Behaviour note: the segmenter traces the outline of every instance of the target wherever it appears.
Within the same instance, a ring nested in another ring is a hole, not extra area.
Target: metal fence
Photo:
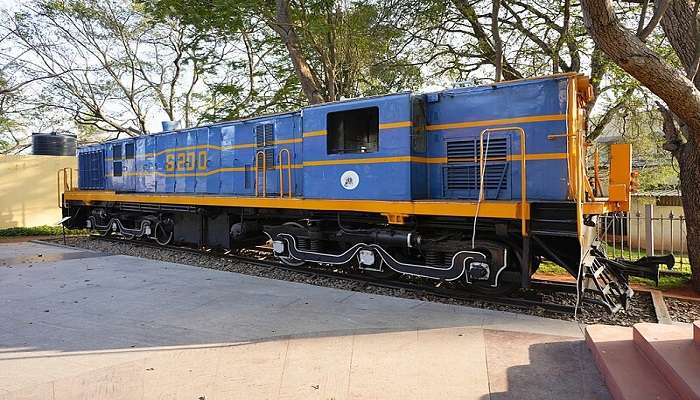
[[[632,260],[638,259],[647,255],[660,255],[671,254],[675,256],[676,262],[673,271],[690,272],[690,266],[687,251],[687,235],[685,219],[683,215],[674,215],[673,211],[665,215],[654,215],[654,205],[646,205],[643,214],[640,210],[627,213],[613,213],[605,215],[599,217],[598,226],[598,238],[607,245],[606,251],[608,256],[613,258],[620,257]]]

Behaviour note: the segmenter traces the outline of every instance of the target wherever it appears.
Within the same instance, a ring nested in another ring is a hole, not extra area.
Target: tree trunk
[[[492,3],[491,28],[492,37],[495,56],[495,82],[500,82],[503,75],[502,69],[503,59],[503,55],[502,42],[500,37],[498,20],[500,8],[500,0],[493,0]]]
[[[682,196],[682,200],[686,223],[687,240],[686,241],[691,265],[692,277],[692,283],[695,290],[700,292],[700,152],[695,141],[700,136],[700,132],[692,132],[690,135],[690,140],[675,157],[679,160],[680,172],[680,177]]]
[[[289,13],[289,5],[288,0],[276,0],[276,17],[275,21],[268,24],[280,37],[285,45],[304,93],[311,104],[318,104],[325,102],[321,89],[321,85],[302,52],[299,39],[294,29]]]
[[[700,292],[700,91],[691,80],[686,77],[684,71],[680,70],[665,60],[649,48],[636,36],[623,27],[614,12],[611,0],[581,0],[585,25],[596,44],[610,59],[643,84],[666,103],[668,107],[683,125],[680,130],[664,128],[667,135],[665,148],[671,151],[679,162],[683,205],[686,219],[687,239],[694,288]],[[675,25],[661,22],[666,34],[681,58],[690,58],[683,54],[683,47],[678,42],[681,37],[674,31],[665,31],[676,29]],[[673,8],[679,4],[672,4],[669,17],[679,18],[684,13]],[[686,137],[681,137],[678,132],[683,132]],[[676,3],[684,0],[670,0]],[[687,35],[693,40],[693,35]]]

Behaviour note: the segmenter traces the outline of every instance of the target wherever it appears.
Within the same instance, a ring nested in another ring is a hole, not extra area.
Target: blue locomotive
[[[474,291],[501,294],[526,286],[543,259],[554,261],[579,279],[581,288],[597,293],[599,300],[614,312],[624,306],[631,293],[626,281],[629,274],[648,276],[658,272],[658,260],[648,260],[642,265],[608,260],[593,243],[597,215],[629,208],[631,153],[628,145],[613,145],[607,196],[597,192],[586,174],[585,105],[593,96],[587,77],[573,73],[554,76],[418,94],[408,92],[308,106],[300,111],[252,118],[105,142],[79,149],[79,186],[66,188],[60,201],[71,226],[92,228],[103,234],[117,233],[127,237],[151,238],[164,245],[172,242],[220,248],[244,247],[271,241],[274,253],[283,262],[294,265],[308,262],[356,268],[384,278],[404,274],[442,280],[462,280]]]

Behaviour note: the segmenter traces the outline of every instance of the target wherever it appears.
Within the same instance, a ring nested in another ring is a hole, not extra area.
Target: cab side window
[[[129,143],[125,144],[125,157],[127,160],[134,159],[135,153],[135,144],[133,143]]]
[[[366,108],[327,113],[327,154],[366,153],[378,151],[379,127],[379,111],[378,107],[370,107]]]

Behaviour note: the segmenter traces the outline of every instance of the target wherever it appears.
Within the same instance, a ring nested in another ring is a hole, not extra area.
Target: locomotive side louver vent
[[[82,189],[104,189],[104,150],[98,150],[96,151],[86,151],[79,153],[78,157],[79,181],[79,187]]]
[[[443,186],[447,196],[461,198],[477,198],[480,190],[480,139],[450,141],[446,142],[447,165],[443,169]],[[507,196],[509,183],[509,162],[507,161],[509,153],[509,142],[507,138],[501,137],[497,138],[493,137],[488,142],[488,150],[485,138],[483,145],[483,152],[487,161],[485,167],[483,181],[483,187],[486,198],[497,198],[503,195]]]
[[[274,165],[274,149],[272,148],[268,148],[264,150],[265,154],[266,164],[267,168],[269,168]]]
[[[255,139],[256,147],[261,148],[259,147],[271,146],[273,145],[274,137],[274,125],[270,123],[265,124],[260,124],[255,127]]]
[[[458,166],[446,168],[446,190],[479,190],[480,175],[479,174],[479,165],[473,165],[471,166]],[[506,190],[508,185],[506,174],[508,166],[506,163],[499,163],[497,164],[487,164],[484,174],[484,190]]]
[[[480,142],[477,138],[471,140],[447,141],[447,154],[448,164],[465,163],[476,163],[480,162],[479,158],[480,152]],[[508,153],[508,143],[507,138],[492,138],[487,142],[484,138],[484,153],[489,161],[505,160]]]

